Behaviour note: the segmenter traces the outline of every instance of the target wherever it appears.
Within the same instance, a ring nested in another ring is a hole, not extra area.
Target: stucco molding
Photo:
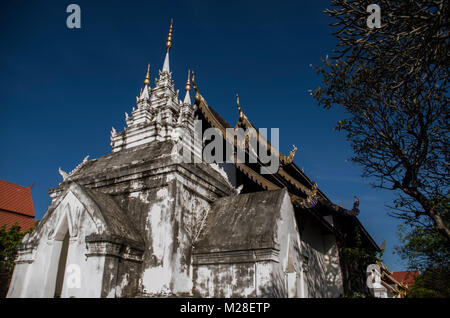
[[[85,255],[88,257],[99,256],[107,256],[119,258],[125,260],[133,261],[138,262],[142,262],[143,251],[134,248],[126,245],[122,243],[103,240],[99,240],[91,239],[86,238],[87,252]]]
[[[32,244],[21,244],[18,249],[17,254],[16,261],[15,259],[15,264],[21,264],[26,263],[30,264],[34,262],[35,257],[37,249],[37,245],[30,243]]]
[[[263,261],[268,261],[279,262],[279,250],[270,248],[266,249],[240,250],[233,251],[229,251],[210,253],[203,253],[193,254],[193,265],[207,265],[222,264],[245,263],[251,263]]]

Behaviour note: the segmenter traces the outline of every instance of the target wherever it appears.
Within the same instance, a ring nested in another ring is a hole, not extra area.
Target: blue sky
[[[280,149],[288,154],[294,144],[299,148],[294,162],[335,202],[351,209],[354,194],[360,198],[360,220],[379,245],[386,238],[385,262],[391,270],[402,270],[406,267],[393,252],[393,246],[398,244],[396,235],[398,220],[389,217],[385,205],[392,201],[394,194],[371,188],[368,180],[360,177],[361,168],[348,161],[353,153],[343,134],[333,130],[335,123],[345,115],[338,109],[324,110],[317,106],[307,91],[320,85],[320,79],[309,65],[315,65],[336,46],[329,20],[322,11],[329,5],[329,1],[100,1],[12,1],[3,3],[0,15],[0,150],[0,179],[26,186],[33,184],[33,196],[37,218],[42,217],[50,203],[48,189],[57,186],[61,179],[57,167],[69,172],[87,155],[97,158],[111,152],[109,137],[112,125],[119,131],[125,126],[125,114],[135,106],[135,97],[143,85],[147,64],[151,63],[151,78],[155,78],[162,67],[170,18],[174,19],[173,45],[171,52],[171,69],[176,87],[184,97],[184,85],[188,68],[195,70],[197,83],[203,96],[225,119],[234,124],[238,117],[234,94],[239,93],[242,107],[249,118],[259,128],[280,128]],[[81,6],[81,29],[67,29],[66,24],[66,8],[71,2]]]

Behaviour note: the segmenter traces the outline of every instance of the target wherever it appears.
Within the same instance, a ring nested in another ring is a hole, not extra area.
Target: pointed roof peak
[[[186,84],[185,89],[186,91],[190,91],[191,86],[190,81],[190,68],[188,71],[188,75]]]
[[[171,19],[171,22],[168,36],[166,44],[166,49],[167,49],[162,71],[168,73],[170,73],[169,54],[170,49],[172,45],[172,37],[173,23],[173,19]]]
[[[172,45],[172,38],[173,22],[173,18],[171,18],[171,22],[169,30],[168,37],[166,43],[166,47],[167,51],[169,51]]]
[[[188,76],[185,88],[186,92],[186,93],[183,104],[191,104],[191,101],[189,92],[191,87],[190,80],[190,70],[188,70]]]
[[[150,76],[149,72],[150,68],[150,64],[148,64],[148,67],[146,75],[144,82],[144,85],[150,85]]]
[[[164,62],[162,72],[170,73],[170,68],[169,55],[169,51],[167,51]]]
[[[146,76],[144,82],[144,89],[141,88],[140,93],[138,100],[138,102],[144,100],[149,99],[150,95],[149,88],[150,90],[150,72],[149,74],[150,68],[150,64],[148,64],[148,66]]]

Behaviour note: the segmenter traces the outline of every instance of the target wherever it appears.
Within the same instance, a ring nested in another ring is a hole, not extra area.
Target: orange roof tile
[[[415,278],[420,275],[418,271],[397,271],[399,272],[394,272],[390,275],[393,277],[398,281],[402,283],[409,285],[407,286],[412,286],[415,282]]]
[[[35,217],[35,212],[32,198],[31,187],[25,187],[1,180],[0,181],[0,209],[13,212],[32,217]]]
[[[5,225],[7,230],[17,222],[20,227],[22,232],[28,231],[31,228],[35,226],[36,222],[32,217],[19,214],[6,211],[2,210],[0,210],[0,226],[1,228],[4,224]]]

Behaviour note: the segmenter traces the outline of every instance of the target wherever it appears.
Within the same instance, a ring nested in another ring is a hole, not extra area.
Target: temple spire
[[[161,71],[165,72],[170,73],[169,58],[169,52],[172,45],[172,37],[173,23],[173,19],[171,19],[171,23],[170,25],[168,37],[166,43],[166,54],[163,66],[163,70]]]
[[[184,104],[191,104],[191,101],[189,92],[191,87],[190,78],[190,70],[188,70],[188,76],[185,88],[186,92],[186,94],[184,100]]]
[[[149,99],[150,95],[150,73],[149,75],[150,68],[150,64],[148,64],[148,66],[146,76],[144,82],[144,88],[140,93],[139,100],[142,100]]]

